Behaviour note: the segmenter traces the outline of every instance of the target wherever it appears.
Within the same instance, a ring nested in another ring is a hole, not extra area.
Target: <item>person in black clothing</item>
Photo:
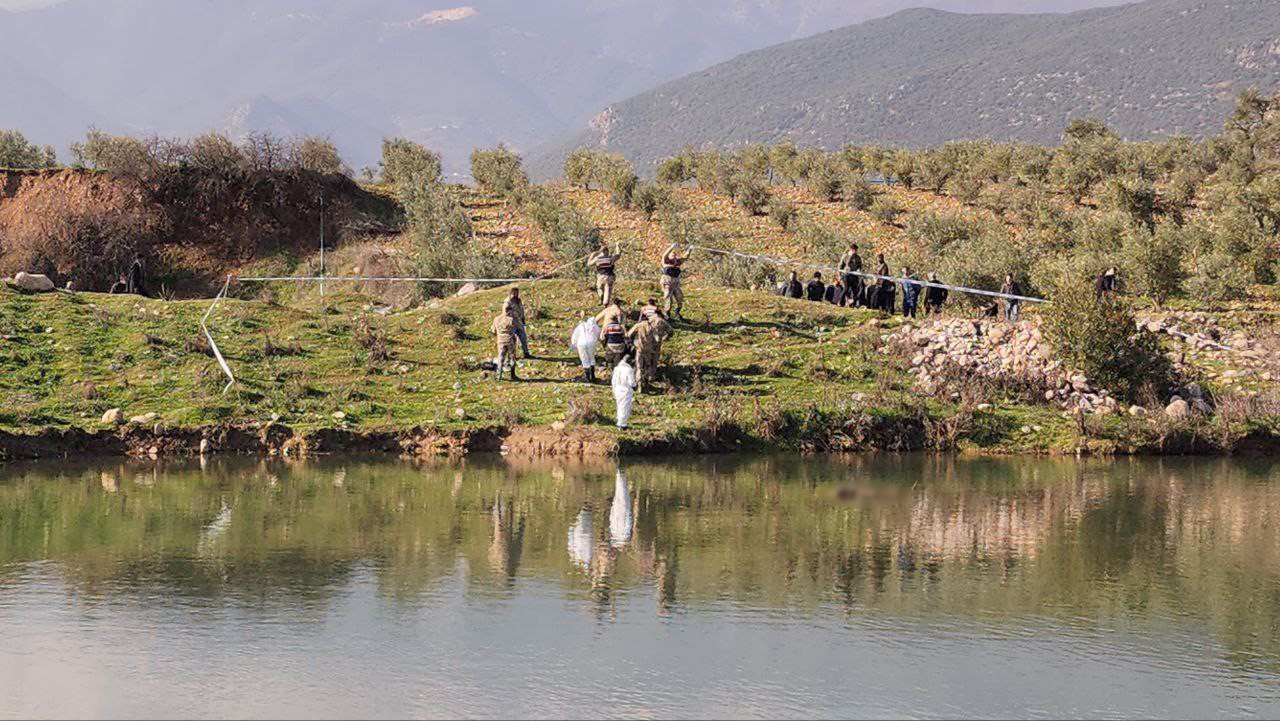
[[[822,279],[821,272],[815,272],[813,277],[808,283],[806,287],[806,296],[809,301],[820,302],[825,301],[826,290],[826,286]]]
[[[828,286],[826,290],[825,297],[825,302],[838,306],[844,306],[846,302],[846,290],[843,281],[837,278],[836,282]]]
[[[1097,278],[1095,285],[1095,294],[1097,299],[1100,300],[1105,296],[1114,295],[1118,290],[1118,277],[1117,270],[1114,266],[1109,268]]]
[[[124,294],[128,287],[127,277],[122,275],[110,288],[109,294],[113,295],[120,294]]]
[[[948,297],[949,293],[948,289],[930,285],[925,292],[925,312],[926,316],[937,315],[941,315],[943,311],[943,307]],[[939,283],[936,272],[928,275],[928,283]]]
[[[796,272],[792,270],[788,280],[781,285],[778,292],[780,296],[796,299],[802,299],[804,296],[804,286],[800,283]]]
[[[148,297],[144,282],[143,267],[140,258],[135,258],[127,277],[126,289],[125,293],[139,295],[144,297]]]
[[[843,273],[843,285],[848,306],[857,305],[862,295],[862,279],[859,274],[863,269],[863,262],[859,252],[858,244],[851,244],[848,250],[840,260],[839,268]]]

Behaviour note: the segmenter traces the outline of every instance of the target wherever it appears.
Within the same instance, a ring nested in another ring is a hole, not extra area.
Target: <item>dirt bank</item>
[[[153,292],[163,289],[181,297],[205,295],[213,281],[255,260],[284,252],[311,253],[317,247],[323,203],[326,235],[334,245],[386,230],[392,212],[386,200],[368,193],[347,177],[299,171],[249,171],[228,175],[175,167],[144,181],[86,170],[0,171],[0,277],[23,271],[47,274],[60,286],[71,280],[79,290],[106,290],[138,255],[146,262]]]

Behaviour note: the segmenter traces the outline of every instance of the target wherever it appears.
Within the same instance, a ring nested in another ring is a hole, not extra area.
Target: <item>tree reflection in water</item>
[[[1280,617],[1280,468],[1263,461],[1018,460],[886,455],[843,459],[717,458],[630,463],[626,473],[609,466],[469,460],[461,466],[380,462],[267,462],[115,463],[104,466],[36,464],[0,467],[0,593],[32,563],[52,560],[70,588],[89,597],[155,593],[186,599],[217,598],[240,604],[301,604],[319,613],[360,569],[372,569],[381,593],[397,604],[418,605],[448,579],[463,577],[469,594],[507,598],[528,584],[554,588],[610,616],[618,593],[652,594],[659,614],[726,603],[801,616],[876,612],[900,616],[1049,617],[1070,622],[1120,616],[1201,617],[1238,660],[1259,659],[1273,672],[1280,654],[1275,618]]]

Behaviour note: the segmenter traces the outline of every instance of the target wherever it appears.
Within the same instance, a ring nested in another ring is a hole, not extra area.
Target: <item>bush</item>
[[[763,213],[769,202],[771,193],[765,182],[757,176],[744,173],[740,173],[737,178],[737,203],[752,216],[759,215]]]
[[[1170,222],[1161,222],[1153,233],[1142,229],[1135,229],[1127,241],[1124,255],[1128,260],[1126,267],[1137,291],[1153,299],[1157,305],[1163,305],[1168,298],[1180,293],[1186,275],[1183,265],[1189,243],[1185,238],[1189,231]]]
[[[843,196],[845,203],[857,211],[868,211],[876,200],[876,192],[872,185],[860,172],[852,175],[843,182]]]
[[[379,166],[382,181],[397,186],[414,186],[439,182],[442,175],[442,162],[438,154],[415,142],[400,138],[382,140],[382,156]]]
[[[20,131],[0,130],[0,168],[19,169],[37,169],[52,168],[57,166],[56,151],[50,146],[40,148],[28,142],[25,136]]]
[[[807,183],[811,191],[820,199],[827,202],[834,202],[839,200],[841,191],[841,179],[833,163],[825,158],[821,161],[815,163],[808,169]]]
[[[292,152],[295,165],[299,169],[324,175],[338,175],[351,176],[351,170],[344,162],[336,146],[328,138],[306,137],[297,142]]]
[[[890,196],[881,196],[874,201],[869,207],[869,212],[878,220],[886,224],[894,224],[903,211],[903,208],[899,202]]]
[[[529,182],[523,168],[520,156],[500,144],[497,148],[485,150],[479,149],[474,150],[471,155],[471,173],[476,182],[488,191],[504,196],[511,196],[514,192],[527,186]]]
[[[656,213],[670,205],[672,201],[670,190],[665,186],[653,183],[642,183],[635,191],[633,197],[633,205],[644,215],[647,220],[651,220]]]
[[[567,182],[571,185],[585,189],[589,189],[592,178],[593,162],[593,155],[591,151],[584,149],[579,149],[572,152],[566,159],[564,165],[564,172]]]
[[[605,186],[609,192],[611,202],[620,209],[627,209],[631,207],[639,181],[638,177],[631,171],[628,163],[627,168],[614,168],[605,181]]]
[[[789,231],[793,229],[798,220],[798,211],[795,204],[788,200],[781,198],[773,198],[769,204],[769,214],[771,218],[778,227],[785,231]]]
[[[1128,302],[1123,297],[1109,296],[1097,301],[1089,284],[1063,284],[1057,291],[1045,314],[1045,335],[1066,366],[1085,375],[1096,385],[1109,390],[1119,398],[1132,402],[1154,394],[1160,397],[1172,380],[1172,367],[1159,347],[1159,339],[1153,334],[1138,327]]]

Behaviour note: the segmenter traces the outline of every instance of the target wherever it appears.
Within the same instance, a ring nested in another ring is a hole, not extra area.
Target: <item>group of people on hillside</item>
[[[611,249],[602,244],[586,261],[595,272],[595,287],[602,312],[583,313],[568,342],[578,356],[585,384],[597,383],[598,354],[603,350],[605,364],[612,369],[610,380],[618,406],[617,423],[621,429],[628,425],[636,392],[641,392],[656,378],[662,346],[675,333],[671,321],[683,313],[684,295],[681,284],[685,264],[692,255],[693,245],[682,250],[674,243],[662,253],[659,279],[664,305],[651,297],[638,303],[635,311],[628,313],[615,293],[617,264],[623,253],[621,245]],[[819,271],[803,284],[795,270],[776,290],[782,296],[844,307],[865,307],[889,313],[897,313],[897,295],[901,294],[901,314],[913,318],[922,312],[925,316],[941,315],[950,292],[932,272],[921,282],[910,266],[902,268],[900,277],[893,277],[883,252],[877,254],[874,272],[866,272],[856,243],[840,258],[837,277],[828,285]],[[531,359],[525,307],[518,288],[511,289],[491,327],[498,344],[494,378],[517,380],[517,353]],[[984,315],[1016,322],[1020,316],[1022,288],[1011,273],[1005,277],[999,296],[983,310]],[[1116,272],[1113,267],[1099,277],[1096,286],[1099,297],[1118,291]]]
[[[589,257],[588,263],[596,272],[596,291],[603,310],[596,314],[584,313],[569,339],[570,349],[577,353],[583,372],[582,381],[589,384],[598,382],[596,373],[598,354],[603,349],[605,364],[612,369],[611,382],[618,408],[617,424],[621,429],[628,426],[635,395],[655,380],[663,344],[675,333],[669,318],[681,314],[684,298],[681,283],[682,267],[693,251],[690,246],[682,254],[674,243],[662,255],[660,282],[665,309],[652,297],[638,303],[634,313],[628,313],[615,293],[617,260],[623,255],[621,246],[610,249],[603,245]],[[517,381],[517,351],[530,360],[526,312],[518,288],[512,288],[491,327],[496,339],[498,355],[494,362],[496,381],[509,374],[510,380]]]
[[[909,266],[902,268],[901,276],[896,279],[890,276],[890,268],[883,253],[877,254],[875,271],[865,272],[858,245],[853,243],[839,261],[838,274],[832,283],[826,284],[821,272],[815,272],[807,282],[802,283],[797,272],[792,270],[788,279],[779,285],[776,292],[781,296],[831,304],[842,307],[864,307],[892,314],[897,310],[897,296],[900,289],[902,298],[901,312],[905,316],[915,318],[921,311],[920,306],[922,302],[924,315],[940,315],[950,293],[946,287],[942,287],[936,273],[929,273],[925,281],[920,281]]]

